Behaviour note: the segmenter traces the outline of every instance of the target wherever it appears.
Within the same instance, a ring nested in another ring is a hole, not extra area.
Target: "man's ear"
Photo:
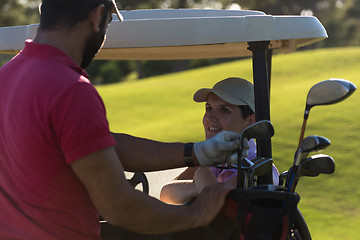
[[[102,19],[102,15],[104,11],[105,7],[104,4],[100,4],[90,12],[89,17],[91,24],[92,27],[95,32],[99,32],[101,28],[100,23],[101,25]]]

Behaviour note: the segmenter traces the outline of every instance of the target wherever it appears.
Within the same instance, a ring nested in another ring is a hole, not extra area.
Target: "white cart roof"
[[[113,21],[110,25],[104,47],[97,55],[96,59],[149,60],[217,58],[228,57],[251,56],[247,42],[264,41],[270,41],[270,48],[277,52],[289,53],[300,47],[320,41],[328,37],[326,31],[316,17],[306,16],[273,16],[257,11],[229,10],[208,10],[186,9],[175,10],[169,9],[159,9],[155,10],[144,10],[122,11],[124,22],[117,21],[114,14]],[[33,38],[37,30],[38,24],[33,25],[6,27],[0,28],[0,53],[6,53],[15,54],[23,48],[26,39]]]

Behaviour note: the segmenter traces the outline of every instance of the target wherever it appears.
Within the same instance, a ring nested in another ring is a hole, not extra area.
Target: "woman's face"
[[[245,120],[242,116],[241,109],[237,106],[226,102],[216,95],[212,93],[210,93],[205,106],[206,110],[203,119],[203,127],[204,125],[206,140],[224,130],[227,131],[231,131],[240,133],[244,128],[252,124],[254,120],[254,115],[248,116]]]

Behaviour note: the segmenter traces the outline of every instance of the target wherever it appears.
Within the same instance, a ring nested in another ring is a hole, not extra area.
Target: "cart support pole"
[[[254,91],[255,97],[256,121],[265,120],[270,120],[270,74],[268,70],[268,60],[267,55],[268,47],[270,43],[269,41],[260,41],[258,42],[249,42],[248,45],[249,45],[248,49],[252,51],[253,69]],[[257,153],[258,157],[272,158],[271,142],[271,138],[266,139],[257,139]],[[259,177],[259,184],[272,184],[272,170],[270,173],[262,177]]]
[[[268,78],[269,86],[269,92],[270,94],[271,84],[271,77],[272,61],[272,57],[273,51],[272,49],[268,49],[266,53],[267,63]]]

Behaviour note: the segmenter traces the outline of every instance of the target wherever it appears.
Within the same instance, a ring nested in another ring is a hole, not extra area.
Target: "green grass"
[[[218,81],[226,77],[237,76],[252,80],[251,59],[238,61],[179,73],[150,78],[139,81],[102,86],[97,87],[106,104],[111,130],[164,141],[198,141],[204,138],[201,122],[204,109],[204,105],[192,101],[192,94],[201,87],[210,87]],[[360,136],[360,99],[359,92],[355,92],[349,99],[335,105],[314,107],[311,111],[305,136],[315,134],[324,136],[332,140],[332,145],[323,152],[332,156],[336,163],[336,172],[332,175],[326,175],[315,178],[304,178],[300,180],[297,190],[301,197],[299,206],[309,226],[313,239],[357,239],[360,234],[360,208],[359,204],[360,196],[360,190],[358,186],[360,177]],[[275,135],[273,139],[273,158],[280,171],[287,170],[291,164],[296,147],[301,127],[307,92],[317,82],[331,78],[341,78],[348,79],[360,87],[360,48],[353,47],[315,50],[298,52],[287,55],[274,55],[273,60],[271,91],[271,119],[275,128]]]

